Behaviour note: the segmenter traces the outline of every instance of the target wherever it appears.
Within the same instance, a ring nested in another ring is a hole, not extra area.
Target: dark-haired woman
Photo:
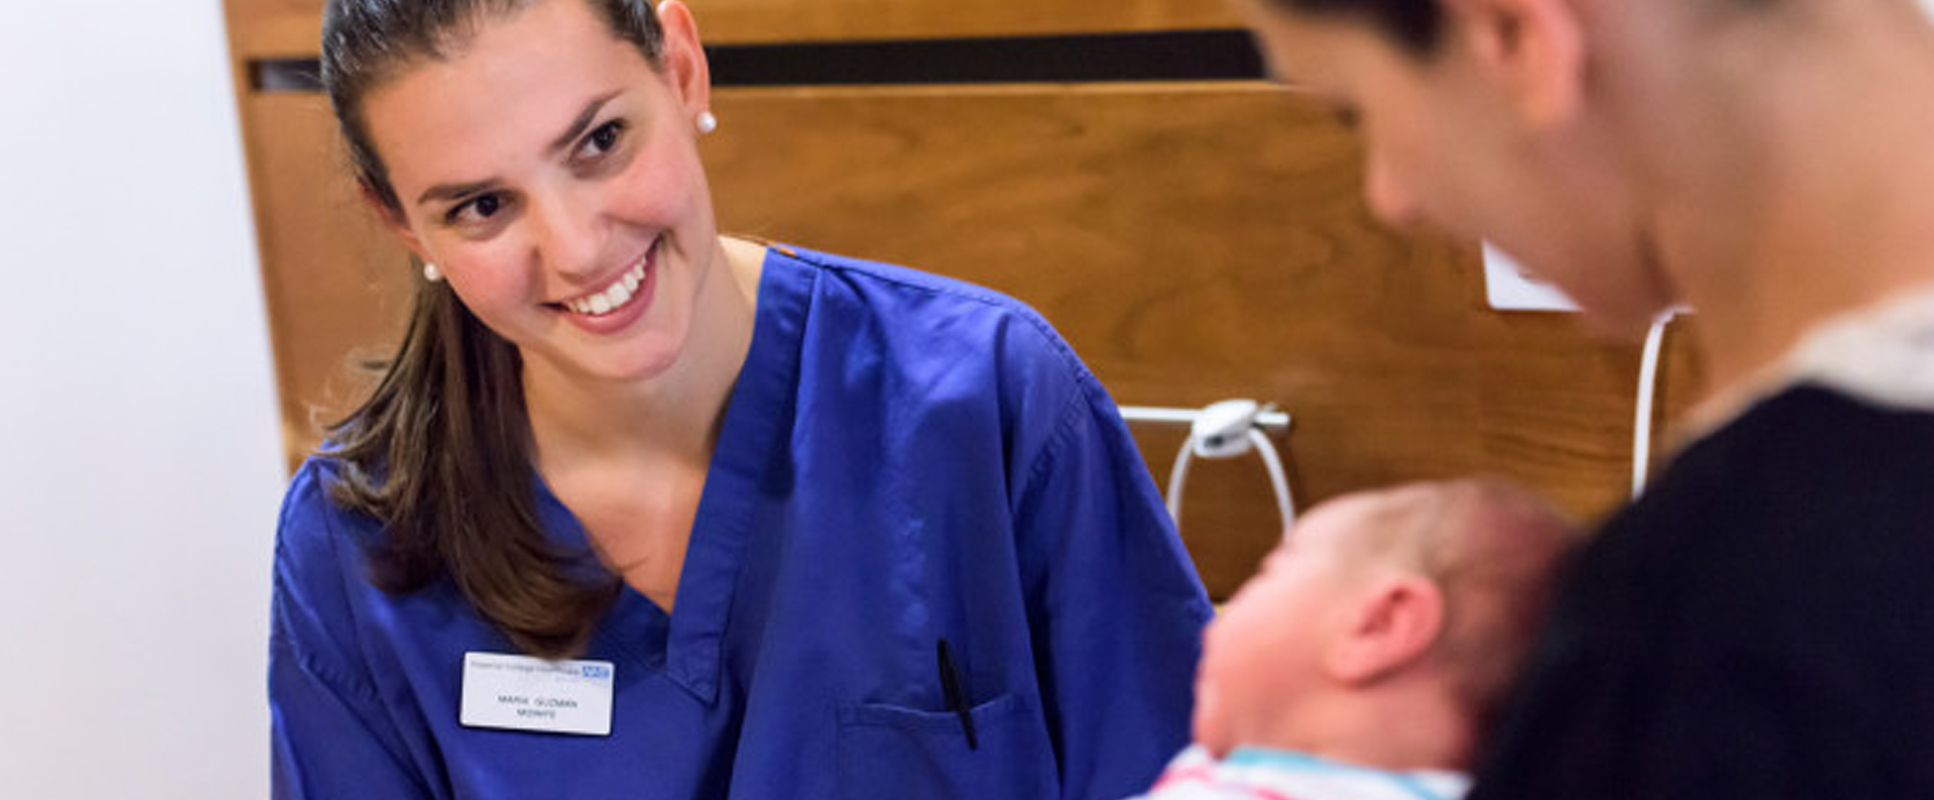
[[[1369,206],[1391,222],[1432,224],[1513,253],[1530,270],[1566,291],[1598,330],[1633,334],[1677,304],[1697,309],[1692,345],[1709,396],[1685,417],[1677,452],[1634,502],[1609,517],[1570,568],[1551,623],[1479,768],[1470,800],[1662,800],[1934,798],[1934,434],[1934,94],[1934,32],[1925,3],[1905,0],[1239,0],[1280,73],[1361,118]]]
[[[331,0],[325,24],[324,74],[371,203],[427,266],[410,330],[385,381],[294,479],[279,530],[270,678],[278,798],[526,798],[1118,797],[1136,791],[1186,738],[1190,675],[1208,605],[1132,444],[1104,391],[1040,317],[1001,295],[903,269],[719,237],[695,141],[713,127],[706,67],[690,11],[673,1],[654,11],[636,0]]]

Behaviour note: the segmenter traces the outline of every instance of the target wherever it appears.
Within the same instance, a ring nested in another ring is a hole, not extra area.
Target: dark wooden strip
[[[708,48],[714,84],[720,87],[961,84],[1255,80],[1265,76],[1263,62],[1247,32],[1237,30],[1086,35],[717,46]],[[321,90],[316,59],[258,59],[250,63],[251,86],[258,92],[312,92]]]

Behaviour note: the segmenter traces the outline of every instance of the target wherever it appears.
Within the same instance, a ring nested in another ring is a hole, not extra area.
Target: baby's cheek
[[[1228,749],[1226,726],[1214,682],[1199,677],[1196,683],[1194,708],[1192,718],[1192,739],[1219,756]]]

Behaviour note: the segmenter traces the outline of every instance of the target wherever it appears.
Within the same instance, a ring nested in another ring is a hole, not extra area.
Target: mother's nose
[[[1364,190],[1366,202],[1373,215],[1386,224],[1398,228],[1409,228],[1421,222],[1419,207],[1414,197],[1385,159],[1373,151],[1367,154],[1364,169]]]

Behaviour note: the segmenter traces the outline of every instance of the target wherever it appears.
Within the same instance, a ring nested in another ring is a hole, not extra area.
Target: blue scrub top
[[[582,656],[616,664],[611,735],[585,736],[469,728],[458,723],[465,653],[515,651],[446,581],[397,597],[369,585],[363,546],[383,535],[377,521],[332,505],[325,490],[338,468],[324,456],[305,462],[286,495],[276,550],[269,673],[276,798],[971,798],[1118,798],[1142,791],[1187,738],[1192,673],[1210,606],[1141,460],[1108,395],[1060,337],[1030,308],[985,289],[894,267],[775,247],[765,260],[751,350],[728,405],[671,614],[627,588]],[[584,552],[588,541],[572,514],[536,480],[543,526],[559,543]],[[957,665],[977,740],[972,749],[943,689],[935,649],[944,638]]]

